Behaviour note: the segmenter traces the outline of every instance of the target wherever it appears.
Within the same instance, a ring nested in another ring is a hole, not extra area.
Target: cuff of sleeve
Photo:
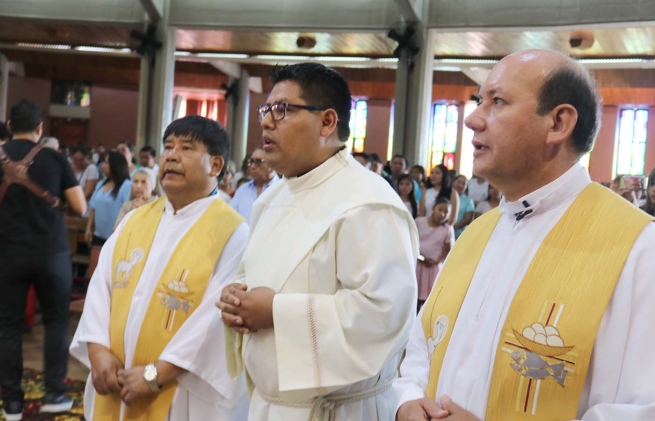
[[[108,342],[106,337],[102,336],[84,336],[82,337],[75,337],[73,341],[70,346],[69,350],[70,354],[83,364],[90,369],[91,365],[88,352],[88,343],[95,343],[109,348],[110,346]]]
[[[394,388],[398,397],[398,404],[396,410],[396,414],[400,407],[404,404],[409,401],[421,399],[425,397],[425,392],[421,388],[414,385],[409,385],[405,384],[399,385],[399,382],[403,382],[403,378],[397,380],[394,384]]]
[[[244,370],[242,354],[242,343],[243,335],[234,331],[230,327],[226,327],[222,330],[224,331],[227,371],[232,379],[236,379]]]
[[[318,352],[314,348],[312,338],[311,314],[314,300],[313,295],[301,294],[276,294],[273,303],[273,314],[275,338],[278,363],[279,388],[281,392],[306,389],[315,387],[316,380],[315,375],[314,356]]]

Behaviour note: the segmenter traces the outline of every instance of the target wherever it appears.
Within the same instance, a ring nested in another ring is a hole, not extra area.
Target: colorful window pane
[[[367,116],[368,108],[366,100],[353,100],[351,105],[350,128],[350,136],[347,142],[347,147],[353,152],[363,152],[366,135],[367,125]]]
[[[429,158],[429,169],[442,163],[450,169],[454,168],[457,141],[459,110],[459,106],[454,104],[435,104],[433,110],[433,120],[432,137]]]
[[[620,114],[618,143],[617,147],[616,166],[616,174],[627,175],[643,175],[644,171],[647,134],[648,114],[648,109],[623,109]]]

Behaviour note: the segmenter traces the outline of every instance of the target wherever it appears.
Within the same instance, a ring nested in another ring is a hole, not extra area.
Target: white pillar
[[[8,106],[7,101],[8,90],[9,80],[9,63],[6,57],[2,54],[0,54],[0,121],[6,121],[7,117],[7,110]]]

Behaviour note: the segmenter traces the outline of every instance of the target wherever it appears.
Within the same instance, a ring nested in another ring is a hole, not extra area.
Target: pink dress
[[[438,261],[446,244],[454,245],[454,231],[451,225],[443,225],[436,227],[431,227],[428,223],[427,217],[420,217],[416,219],[420,243],[420,252],[423,256],[431,258]],[[429,267],[419,260],[416,270],[418,285],[418,300],[427,300],[437,277],[441,269],[442,264]]]

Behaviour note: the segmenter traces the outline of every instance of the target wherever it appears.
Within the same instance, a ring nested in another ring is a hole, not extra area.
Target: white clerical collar
[[[322,183],[342,168],[349,166],[349,160],[353,159],[345,148],[343,149],[317,167],[305,174],[299,177],[283,178],[284,182],[286,182],[291,192],[295,193],[312,188]]]
[[[552,182],[525,196],[514,202],[509,202],[503,198],[500,203],[499,208],[501,213],[511,215],[519,220],[523,219],[527,219],[534,215],[546,212],[560,205],[583,191],[591,182],[588,172],[578,161],[564,174]]]
[[[168,215],[173,216],[177,218],[191,216],[204,212],[209,205],[215,200],[219,199],[220,195],[216,194],[195,201],[184,207],[176,212],[167,197],[166,201],[164,213]]]

